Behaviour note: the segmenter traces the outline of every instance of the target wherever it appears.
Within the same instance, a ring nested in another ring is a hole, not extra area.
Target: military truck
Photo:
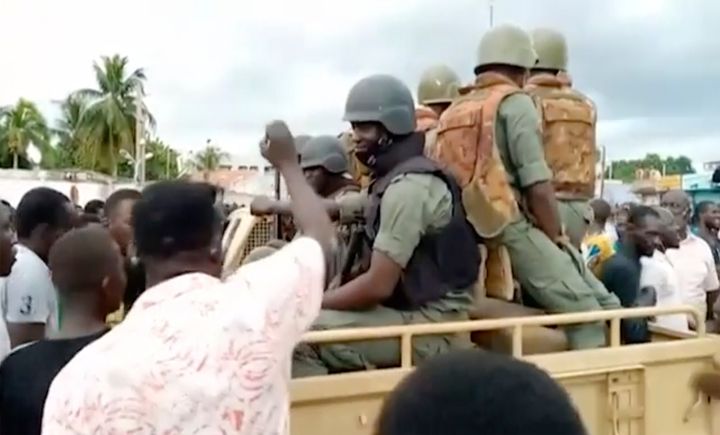
[[[291,382],[291,434],[296,435],[371,435],[384,397],[412,370],[411,339],[419,335],[472,332],[473,342],[480,346],[530,361],[547,371],[568,391],[591,435],[687,435],[720,433],[720,410],[716,404],[693,389],[691,382],[693,375],[703,370],[720,369],[720,340],[706,333],[698,311],[691,307],[638,308],[607,311],[549,315],[537,310],[479,294],[475,319],[465,322],[310,332],[304,337],[305,341],[321,343],[379,339],[393,337],[401,341],[401,367],[298,379]],[[252,217],[246,208],[233,212],[224,240],[226,254],[225,273],[235,270],[250,250],[274,237],[274,219]],[[620,345],[620,320],[624,318],[657,316],[672,313],[685,313],[694,317],[700,327],[696,333],[682,333],[651,325],[652,342],[638,345]],[[601,349],[569,351],[563,333],[550,326],[607,320],[609,327],[609,346]]]

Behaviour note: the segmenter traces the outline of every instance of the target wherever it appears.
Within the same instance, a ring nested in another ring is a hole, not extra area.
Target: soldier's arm
[[[561,234],[561,225],[553,186],[551,185],[552,174],[545,160],[541,136],[539,130],[540,123],[537,111],[530,97],[523,94],[517,94],[509,97],[502,103],[499,110],[501,119],[505,124],[505,128],[509,149],[509,157],[517,175],[518,186],[523,192],[530,212],[534,217],[536,225],[552,240],[558,239]]]
[[[362,217],[367,199],[367,195],[363,192],[349,192],[336,199],[322,199],[322,203],[331,219],[336,221],[347,222],[357,221]],[[275,200],[267,198],[263,198],[252,203],[251,208],[251,213],[258,216],[267,215],[291,216],[292,212],[289,201],[281,200]]]
[[[388,187],[383,197],[380,212],[380,227],[374,242],[370,265],[367,271],[337,289],[326,291],[323,301],[323,308],[341,310],[356,310],[369,308],[379,304],[391,296],[406,266],[430,224],[431,216],[435,214],[437,209],[444,207],[450,210],[451,204],[450,192],[443,181],[434,176],[414,174],[399,179]]]

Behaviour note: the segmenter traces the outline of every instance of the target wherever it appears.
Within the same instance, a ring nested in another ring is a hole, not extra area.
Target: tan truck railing
[[[694,336],[701,337],[705,335],[705,323],[699,310],[691,306],[649,307],[535,316],[439,323],[434,323],[365,328],[354,328],[338,330],[315,331],[307,333],[303,336],[303,341],[311,343],[332,343],[393,338],[401,338],[401,368],[408,368],[412,366],[412,337],[420,335],[434,335],[505,329],[512,328],[512,354],[516,357],[523,356],[522,341],[523,328],[529,326],[544,326],[565,325],[605,321],[610,321],[610,347],[617,347],[621,345],[620,336],[620,323],[622,319],[649,317],[672,314],[684,314],[693,316],[697,329]]]

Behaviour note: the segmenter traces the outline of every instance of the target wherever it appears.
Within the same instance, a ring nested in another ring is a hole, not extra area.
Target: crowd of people
[[[15,210],[0,206],[0,276],[5,277],[2,301],[0,385],[0,433],[7,435],[203,433],[289,434],[289,378],[398,366],[401,358],[398,340],[328,344],[300,343],[305,330],[460,321],[471,317],[482,256],[478,245],[506,251],[519,291],[512,299],[551,313],[589,311],[626,307],[692,305],[712,324],[717,293],[720,216],[716,204],[693,204],[682,191],[666,192],[657,207],[635,204],[612,205],[594,197],[596,111],[591,101],[573,88],[567,69],[567,48],[563,36],[547,28],[530,33],[505,24],[487,32],[480,43],[473,84],[463,86],[448,67],[435,67],[422,77],[418,109],[407,85],[387,74],[364,77],[348,91],[344,117],[352,129],[340,135],[296,139],[282,121],[269,123],[259,149],[285,180],[290,201],[257,198],[250,207],[253,214],[292,217],[293,234],[252,251],[237,270],[223,278],[223,215],[214,186],[184,181],[157,182],[141,191],[122,188],[103,201],[92,201],[81,211],[64,195],[48,187],[27,191]],[[376,435],[586,433],[566,393],[547,374],[526,362],[472,348],[467,334],[420,337],[412,342],[414,370],[387,398],[376,426]],[[648,342],[648,321],[682,332],[698,327],[690,316],[670,315],[622,322],[624,343]],[[590,323],[563,328],[570,350],[606,346],[606,324]]]

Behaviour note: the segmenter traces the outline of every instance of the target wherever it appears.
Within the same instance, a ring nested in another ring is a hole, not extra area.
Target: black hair
[[[132,220],[137,250],[140,256],[147,256],[165,258],[181,252],[210,247],[222,224],[219,214],[213,202],[212,187],[208,184],[175,180],[159,182],[144,189],[142,197],[133,207]]]
[[[608,202],[602,199],[599,198],[591,200],[589,204],[593,211],[594,221],[599,224],[604,225],[610,217],[612,213],[612,208]]]
[[[105,204],[104,201],[98,199],[94,199],[87,202],[84,208],[84,213],[91,214],[99,214],[100,211],[103,210]]]
[[[452,352],[435,357],[425,362],[403,380],[385,400],[377,425],[377,435],[422,435],[431,434],[454,435],[496,434],[511,435],[544,434],[585,435],[586,431],[566,392],[545,372],[533,365],[510,357],[475,349]]]
[[[711,207],[716,206],[715,202],[709,201],[700,201],[695,207],[692,219],[693,224],[700,224],[700,216],[704,213]]]
[[[110,195],[107,199],[104,205],[105,216],[108,217],[114,214],[119,204],[126,200],[138,200],[142,197],[142,193],[138,190],[125,188],[117,190]]]
[[[50,267],[52,271],[53,282],[61,295],[98,290],[102,284],[103,279],[114,270],[118,268],[120,254],[110,233],[103,227],[97,224],[91,224],[86,227],[72,230],[60,237],[51,249],[48,258]]]
[[[660,214],[655,210],[651,207],[643,205],[638,205],[631,208],[629,212],[628,223],[632,224],[636,226],[642,225],[647,217],[652,217],[656,218],[660,220],[661,218]]]
[[[19,238],[25,238],[30,237],[33,231],[40,225],[45,224],[53,228],[65,228],[70,226],[71,216],[67,207],[70,202],[69,198],[63,194],[53,189],[44,187],[38,187],[30,190],[23,196],[16,211],[16,223],[17,233]]]

